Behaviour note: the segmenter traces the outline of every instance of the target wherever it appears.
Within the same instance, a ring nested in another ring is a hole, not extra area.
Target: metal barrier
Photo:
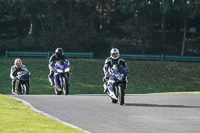
[[[48,51],[46,52],[33,52],[17,51],[10,51],[6,50],[5,57],[12,57],[10,56],[14,57],[12,56],[25,57],[44,57],[51,58],[49,57],[55,53],[53,52]],[[90,53],[63,53],[66,57],[79,58],[93,58],[94,56],[93,52],[88,52]]]
[[[162,55],[164,54],[160,55],[135,55],[121,54],[121,57],[125,59],[138,60],[153,60],[168,61],[200,61],[200,57],[186,56],[176,56]]]
[[[163,55],[135,55],[121,54],[120,56],[125,59],[138,60],[152,60],[169,61],[200,61],[200,57],[186,56],[177,56]],[[19,57],[23,56],[24,57],[44,57],[51,58],[49,57],[55,53],[53,52],[48,51],[46,52],[33,52],[15,51],[10,51],[6,50],[5,57],[17,56]],[[94,53],[92,52],[86,53],[86,52],[84,53],[65,53],[63,54],[67,57],[76,58],[94,58]]]

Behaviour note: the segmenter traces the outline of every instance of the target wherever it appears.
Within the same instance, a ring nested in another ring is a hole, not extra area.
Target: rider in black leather
[[[53,79],[54,72],[54,68],[56,63],[61,60],[66,60],[67,62],[67,58],[63,55],[63,51],[62,48],[58,48],[55,50],[55,54],[52,55],[49,60],[49,68],[50,72],[48,76],[49,80],[49,81],[52,87],[54,84],[54,77]]]
[[[109,79],[110,72],[110,68],[115,64],[117,64],[122,65],[125,69],[125,71],[128,75],[129,71],[129,68],[127,64],[124,59],[123,60],[120,56],[119,50],[116,48],[112,48],[114,49],[111,49],[110,53],[110,57],[108,57],[105,61],[104,68],[103,66],[104,76],[103,80],[104,84],[103,87],[104,85],[104,92],[106,92],[108,91],[107,88],[108,90],[107,86],[107,82]]]

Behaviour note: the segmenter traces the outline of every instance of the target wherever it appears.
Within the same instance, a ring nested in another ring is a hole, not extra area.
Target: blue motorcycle
[[[110,74],[108,82],[107,81],[108,93],[109,95],[112,103],[117,103],[119,100],[119,104],[122,105],[124,104],[125,89],[127,85],[128,81],[127,79],[127,75],[126,72],[125,72],[123,67],[117,64],[115,64],[110,70]]]
[[[70,65],[69,61],[64,60],[66,61],[60,60],[62,61],[58,61],[55,65],[54,80],[55,86],[54,84],[55,94],[60,95],[62,94],[62,92],[66,95],[70,94],[69,93],[69,89],[70,77],[71,72],[70,74]]]

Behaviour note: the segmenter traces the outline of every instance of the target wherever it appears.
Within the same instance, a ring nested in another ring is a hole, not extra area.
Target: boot
[[[16,94],[15,89],[12,85],[12,92],[11,90],[12,94],[16,95],[17,93]]]
[[[105,82],[103,86],[104,88],[104,92],[108,92],[108,88]]]
[[[57,87],[55,84],[54,87],[57,91],[62,91],[62,89]]]
[[[50,85],[53,86],[54,86],[54,83],[53,78],[49,78]]]

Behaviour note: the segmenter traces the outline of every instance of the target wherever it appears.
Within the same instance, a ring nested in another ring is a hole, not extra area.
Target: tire
[[[57,95],[61,95],[62,93],[62,91],[58,91],[55,87],[55,94]]]
[[[58,91],[56,86],[54,85],[55,94],[57,95],[61,95],[63,91]],[[60,77],[59,76],[59,78],[60,78]],[[55,83],[55,82],[54,81],[54,83]],[[59,82],[59,84],[60,84],[60,83]]]
[[[111,103],[117,103],[118,101],[118,100],[111,98],[110,97]]]
[[[118,96],[119,104],[122,105],[124,104],[124,85],[123,84],[119,86],[118,87]]]
[[[21,88],[23,93],[21,94],[28,95],[29,93],[29,87],[28,83],[21,85]]]
[[[64,95],[68,95],[69,93],[69,87],[68,78],[63,78],[63,91]]]
[[[16,80],[15,85],[15,90],[16,94],[19,94],[17,95],[21,94],[21,84],[19,80]]]

